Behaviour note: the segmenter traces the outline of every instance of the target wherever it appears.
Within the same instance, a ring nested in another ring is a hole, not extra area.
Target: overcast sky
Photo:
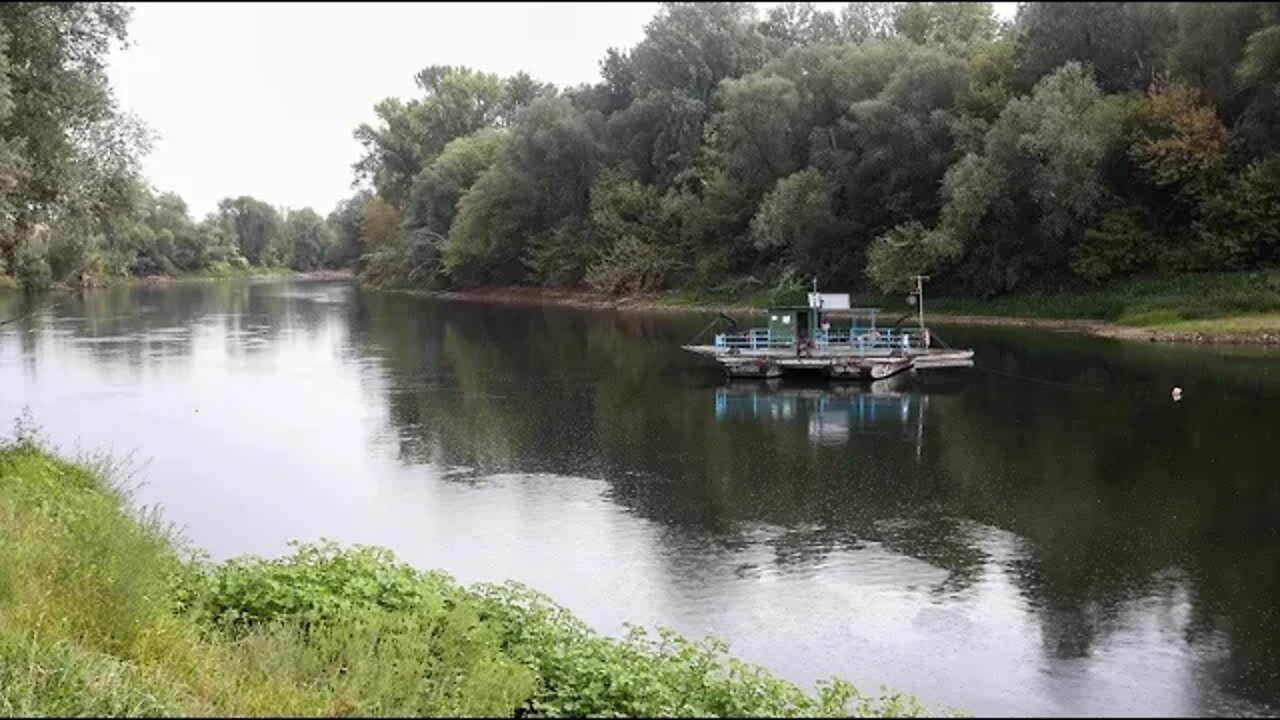
[[[312,207],[323,215],[351,191],[351,166],[361,152],[351,133],[359,123],[373,121],[372,105],[386,96],[409,97],[415,90],[411,76],[431,64],[463,65],[506,76],[520,70],[561,87],[598,80],[598,62],[610,46],[629,48],[642,38],[644,25],[654,14],[659,3],[207,3],[142,3],[134,6],[129,48],[113,53],[109,77],[122,107],[139,115],[159,137],[142,168],[157,189],[180,193],[197,219],[213,209],[220,198],[248,194],[280,207]],[[995,3],[1000,17],[1013,17],[1015,2]]]

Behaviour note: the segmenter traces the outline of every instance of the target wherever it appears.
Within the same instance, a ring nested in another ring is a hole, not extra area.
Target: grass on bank
[[[1022,292],[989,298],[959,297],[942,292],[932,293],[926,285],[926,313],[1107,321],[1137,327],[1244,332],[1275,329],[1280,315],[1280,271],[1267,271],[1188,274],[1129,278],[1098,287],[1082,285],[1058,289]],[[685,289],[664,294],[662,301],[674,305],[749,306],[763,309],[770,304],[772,291],[765,288],[739,292],[718,292],[706,290]],[[908,313],[912,308],[903,297],[859,294],[850,299],[858,306],[881,307],[887,316]]]
[[[915,715],[924,711],[912,698],[896,695],[870,699],[837,679],[810,695],[756,667],[731,659],[718,641],[692,642],[663,629],[655,635],[634,627],[623,641],[604,638],[543,596],[514,583],[463,588],[442,572],[418,572],[380,549],[317,544],[297,546],[293,555],[277,560],[242,558],[216,564],[189,555],[153,513],[131,512],[128,495],[108,480],[110,467],[58,460],[28,434],[0,448],[0,715],[494,715],[498,716],[633,715],[710,716]]]

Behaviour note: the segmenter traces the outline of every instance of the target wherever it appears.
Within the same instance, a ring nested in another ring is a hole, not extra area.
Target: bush
[[[599,256],[591,224],[579,216],[570,216],[556,225],[553,229],[540,235],[531,242],[523,261],[530,271],[530,277],[535,283],[550,287],[574,286],[581,283],[590,266]]]
[[[588,285],[598,291],[613,294],[648,292],[659,290],[666,286],[671,275],[684,265],[668,256],[664,250],[653,244],[643,242],[632,237],[626,237],[619,241],[588,269],[585,280]]]
[[[21,428],[18,442],[0,446],[0,715],[336,715],[563,716],[567,715],[776,716],[918,714],[923,708],[906,697],[865,698],[841,680],[825,683],[814,697],[760,669],[730,658],[723,643],[710,638],[696,643],[661,628],[655,636],[636,627],[621,642],[603,637],[545,597],[514,583],[464,589],[445,573],[417,571],[378,548],[341,548],[330,542],[296,545],[292,555],[276,559],[244,557],[217,564],[185,555],[154,515],[130,516],[127,493],[103,481],[103,472],[55,459]]]
[[[883,292],[890,293],[908,289],[912,286],[912,276],[919,274],[928,274],[956,260],[962,252],[961,244],[944,230],[926,230],[920,223],[912,222],[894,228],[874,241],[868,250],[867,274]]]
[[[1130,206],[1107,211],[1095,225],[1085,228],[1083,241],[1072,250],[1070,268],[1077,275],[1091,282],[1100,282],[1114,275],[1129,274],[1150,263],[1161,243],[1151,228],[1150,218],[1141,208]]]
[[[52,268],[43,255],[27,245],[20,250],[16,259],[14,271],[15,278],[23,288],[29,291],[35,291],[47,289],[52,285],[53,277]]]

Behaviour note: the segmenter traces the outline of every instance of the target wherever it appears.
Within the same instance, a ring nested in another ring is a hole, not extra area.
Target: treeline
[[[139,184],[130,190],[136,195],[125,208],[85,232],[65,231],[56,224],[37,229],[19,248],[13,263],[14,276],[25,288],[40,289],[54,285],[90,287],[133,276],[172,276],[190,273],[231,274],[256,268],[286,268],[302,271],[349,266],[356,255],[341,245],[327,221],[310,208],[282,211],[249,196],[224,199],[215,211],[197,223],[190,217],[184,201],[173,193],[156,194]]]
[[[124,40],[130,12],[117,3],[9,3],[0,5],[0,270],[34,288],[53,283],[91,285],[121,276],[279,266],[301,269],[354,264],[369,285],[430,287],[529,283],[623,293],[680,287],[727,293],[796,286],[813,275],[832,288],[897,290],[909,275],[925,271],[955,294],[986,296],[1024,289],[1075,287],[1130,276],[1280,266],[1280,3],[1026,3],[1011,24],[998,22],[989,3],[849,3],[835,14],[806,3],[782,3],[763,14],[751,3],[664,3],[635,48],[609,51],[601,62],[601,82],[561,90],[522,73],[506,78],[458,67],[432,66],[417,73],[418,97],[379,102],[376,123],[355,130],[366,151],[354,170],[364,189],[322,218],[312,210],[281,211],[248,196],[223,201],[216,212],[196,222],[179,198],[148,189],[137,168],[150,136],[140,121],[118,111],[102,64],[112,44]]]
[[[12,275],[29,289],[55,284],[91,286],[127,276],[207,271],[217,273],[256,266],[304,269],[351,264],[355,257],[355,245],[343,245],[341,237],[313,210],[282,211],[248,196],[221,201],[218,210],[199,222],[193,221],[181,197],[153,192],[140,177],[138,162],[151,140],[143,123],[119,111],[106,79],[104,63],[112,44],[126,41],[129,10],[116,3],[0,3],[0,275]]]
[[[835,14],[806,3],[782,3],[762,15],[751,3],[664,3],[635,48],[607,52],[596,84],[558,90],[522,74],[506,79],[460,67],[430,67],[417,74],[418,97],[386,100],[375,107],[379,121],[355,131],[367,151],[354,170],[373,187],[335,212],[355,235],[361,275],[369,284],[437,287],[511,283],[580,286],[616,293],[684,286],[724,292],[790,285],[814,275],[830,287],[897,289],[914,272],[928,272],[956,292],[989,295],[1037,286],[1095,283],[1126,275],[1267,267],[1280,263],[1280,9],[1276,3],[1026,3],[1011,24],[998,22],[989,3],[851,3]]]

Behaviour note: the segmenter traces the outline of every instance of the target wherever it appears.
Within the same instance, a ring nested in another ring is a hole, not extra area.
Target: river
[[[1150,345],[1010,328],[939,328],[949,344],[975,348],[978,368],[852,391],[786,383],[726,383],[714,363],[679,350],[710,318],[454,302],[362,291],[343,281],[204,283],[109,289],[60,300],[0,329],[0,435],[27,407],[44,436],[63,451],[107,452],[142,482],[139,501],[154,504],[212,557],[284,554],[293,539],[383,545],[419,568],[445,568],[461,581],[517,579],[545,592],[605,633],[620,634],[626,621],[726,639],[733,653],[804,685],[836,674],[873,693],[882,685],[914,694],[927,704],[987,715],[1258,715],[1280,713],[1280,354]],[[22,303],[0,295],[0,320],[18,313]],[[1186,390],[1180,404],[1169,399],[1175,383]]]

